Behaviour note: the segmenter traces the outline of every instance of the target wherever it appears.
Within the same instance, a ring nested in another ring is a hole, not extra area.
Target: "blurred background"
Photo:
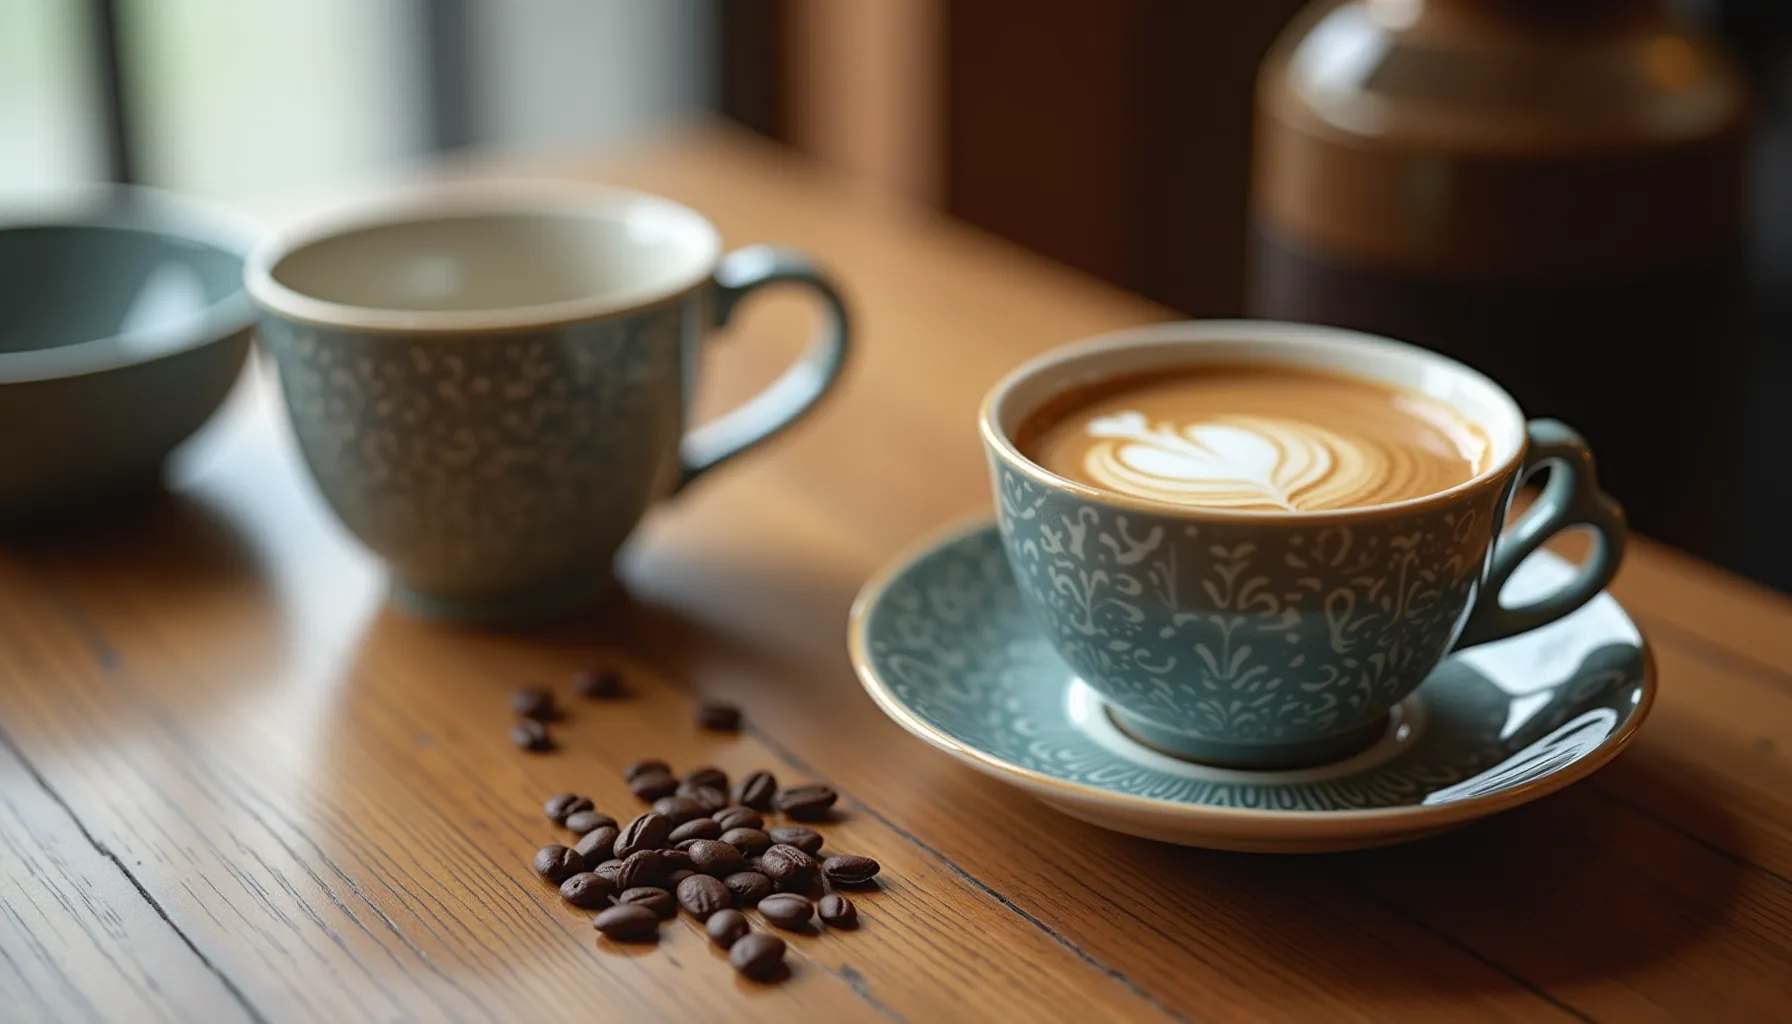
[[[346,185],[468,148],[571,151],[617,145],[722,117],[832,167],[868,193],[933,208],[1194,316],[1271,315],[1368,328],[1452,352],[1506,382],[1534,415],[1560,415],[1585,431],[1641,530],[1776,586],[1792,590],[1792,403],[1782,396],[1792,378],[1792,1],[1778,0],[1252,0],[171,0],[0,0],[0,197],[79,181],[130,180],[237,203]]]

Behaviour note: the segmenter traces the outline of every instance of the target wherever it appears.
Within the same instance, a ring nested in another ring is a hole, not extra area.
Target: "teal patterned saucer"
[[[1058,658],[1027,617],[993,524],[983,523],[929,543],[865,585],[852,613],[851,654],[863,685],[883,711],[909,732],[979,770],[1024,789],[1070,815],[1116,831],[1187,845],[1250,851],[1307,852],[1378,846],[1426,836],[1537,799],[1594,772],[1625,747],[1653,704],[1656,686],[1651,656],[1636,626],[1608,593],[1554,624],[1514,638],[1469,649],[1450,658],[1392,713],[1383,739],[1358,755],[1329,765],[1292,771],[1239,771],[1187,762],[1141,745],[1115,727],[1099,697]],[[1568,562],[1539,552],[1512,577],[1504,596],[1510,602],[1554,587],[1572,571]]]

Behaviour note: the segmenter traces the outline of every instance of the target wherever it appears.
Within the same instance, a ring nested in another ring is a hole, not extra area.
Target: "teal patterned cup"
[[[486,185],[440,189],[426,196],[378,203],[275,241],[250,258],[246,280],[259,309],[260,341],[277,363],[285,402],[306,462],[328,502],[349,530],[390,565],[395,602],[428,617],[519,623],[564,615],[592,602],[613,585],[613,557],[650,505],[795,423],[834,385],[848,351],[848,314],[828,277],[802,254],[761,245],[722,255],[717,230],[697,212],[663,198],[588,185]],[[731,413],[693,430],[686,428],[700,346],[750,292],[777,282],[805,286],[821,301],[824,324],[809,348],[768,388]]]
[[[1341,329],[1273,322],[1212,321],[1166,324],[1121,332],[1053,351],[1016,369],[989,393],[980,415],[1005,551],[1031,615],[1072,669],[1102,695],[1116,724],[1145,744],[1191,759],[1241,769],[1294,768],[1346,757],[1389,729],[1388,713],[1452,651],[1538,628],[1579,607],[1604,589],[1618,568],[1627,535],[1622,510],[1598,488],[1590,449],[1570,428],[1554,420],[1526,420],[1511,397],[1479,372],[1420,347]],[[1485,431],[1493,448],[1489,468],[1461,485],[1415,499],[1368,507],[1310,512],[1252,512],[1195,508],[1102,491],[1048,472],[1022,455],[1012,439],[1029,414],[1068,390],[1103,380],[1206,364],[1287,366],[1383,382],[1444,402]],[[1518,565],[1554,535],[1576,525],[1593,531],[1592,555],[1561,590],[1515,607],[1502,604],[1499,592]],[[1550,477],[1537,501],[1511,526],[1505,521],[1519,483],[1547,466]]]

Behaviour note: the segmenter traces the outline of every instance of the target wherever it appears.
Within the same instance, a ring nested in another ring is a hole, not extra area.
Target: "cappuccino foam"
[[[1382,383],[1290,367],[1229,365],[1183,369],[1109,381],[1057,397],[1027,419],[1015,437],[1025,457],[1054,474],[1106,491],[1180,505],[1240,511],[1307,512],[1375,506],[1426,496],[1468,481],[1488,467],[1491,451],[1486,431],[1445,403]]]

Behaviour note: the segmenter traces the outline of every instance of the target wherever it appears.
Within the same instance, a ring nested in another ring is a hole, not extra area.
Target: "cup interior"
[[[1027,418],[1048,401],[1066,392],[1117,378],[1212,364],[1286,366],[1393,385],[1444,403],[1485,431],[1491,448],[1488,464],[1476,477],[1443,493],[1473,487],[1509,468],[1525,449],[1525,418],[1514,400],[1488,377],[1463,364],[1418,346],[1345,329],[1274,321],[1219,320],[1169,323],[1118,332],[1056,349],[1019,366],[993,388],[983,405],[982,426],[986,442],[1012,464],[1073,490],[1087,490],[1036,465],[1019,451],[1013,439]],[[1227,516],[1309,516],[1316,513],[1228,512]],[[1174,511],[1189,513],[1188,507],[1165,506]]]
[[[529,189],[460,193],[373,207],[315,227],[305,235],[281,240],[252,258],[249,276],[252,293],[263,306],[295,318],[348,327],[416,329],[521,326],[603,315],[665,300],[693,287],[709,276],[720,249],[715,228],[697,212],[659,197],[610,189],[570,186],[557,189]]]

